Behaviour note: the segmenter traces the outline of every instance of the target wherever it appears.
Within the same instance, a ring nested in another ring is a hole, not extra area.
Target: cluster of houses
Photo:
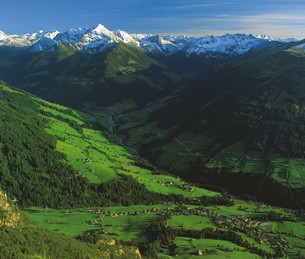
[[[190,192],[194,192],[194,188],[188,184],[186,183],[176,184],[170,181],[163,182],[158,180],[154,180],[156,179],[152,180],[151,181],[151,182],[155,182],[162,185],[162,186],[171,187],[175,187],[183,190],[184,191]]]
[[[84,161],[86,164],[90,164],[94,161],[93,160],[89,158],[85,158]]]

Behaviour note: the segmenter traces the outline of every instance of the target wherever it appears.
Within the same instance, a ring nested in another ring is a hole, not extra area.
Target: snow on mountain
[[[258,38],[253,35],[239,34],[228,34],[221,36],[209,36],[200,38],[196,40],[190,45],[186,51],[187,55],[198,55],[207,54],[211,56],[223,55],[230,56],[236,56],[241,55],[254,48],[259,46],[264,43],[270,41],[270,39]]]
[[[49,50],[49,49],[57,44],[57,42],[50,38],[45,36],[46,37],[42,37],[41,39],[31,46],[31,50],[37,52],[41,52],[45,50]]]
[[[83,36],[80,41],[81,45],[83,45],[84,49],[91,53],[95,52],[100,51],[100,52],[111,47],[117,43],[119,42],[119,38],[111,31],[110,32],[107,28],[100,24],[97,25],[97,26],[90,29],[86,31],[86,32]]]
[[[57,42],[62,42],[75,43],[79,41],[80,41],[83,36],[87,31],[88,29],[79,27],[81,28],[74,28],[69,30],[69,31],[59,33],[52,39],[55,40]]]
[[[155,36],[154,34],[130,34],[132,38],[138,42],[139,42],[143,39],[148,37]]]
[[[101,35],[106,35],[110,37],[111,38],[115,37],[113,33],[114,32],[109,31],[106,27],[101,24],[98,24],[97,26],[92,29],[91,28],[91,32],[92,34]]]
[[[156,55],[170,55],[175,53],[179,51],[180,50],[175,44],[170,41],[165,39],[158,35],[154,35],[156,36],[151,36],[142,38],[140,41],[140,46],[144,51],[145,52]]]
[[[43,30],[39,30],[38,32],[31,34],[27,34],[23,35],[25,36],[27,40],[32,41],[36,41],[44,37],[51,39],[53,39],[60,33],[57,31],[53,31],[51,32]]]
[[[47,38],[52,39],[60,32],[56,31],[49,32],[47,31],[41,30],[37,32],[36,33],[19,35],[8,35],[3,32],[0,31],[0,46],[4,46],[23,47],[28,47],[36,44],[37,42],[43,38]]]
[[[2,41],[6,39],[8,37],[4,32],[0,31],[0,41]]]
[[[258,34],[254,36],[257,38],[259,38],[271,41],[286,42],[295,42],[300,41],[294,38],[279,38],[271,37],[267,35],[262,35]]]
[[[169,36],[164,36],[163,39],[164,39],[171,42],[180,50],[184,48],[187,45],[193,42],[193,41],[197,39],[195,37],[179,36],[167,35]]]
[[[139,46],[139,41],[138,41],[131,35],[124,31],[120,30],[117,30],[113,32],[120,40],[127,44],[137,44],[135,45]]]
[[[31,44],[31,42],[27,40],[26,36],[22,35],[21,36],[17,35],[6,35],[5,33],[1,33],[0,36],[0,46],[20,47],[22,47],[27,46]]]
[[[102,52],[112,47],[121,42],[141,48],[147,53],[154,55],[172,55],[178,52],[184,52],[187,56],[198,55],[202,55],[213,58],[218,58],[223,56],[230,57],[241,55],[252,49],[260,46],[269,42],[275,41],[286,42],[295,41],[295,39],[284,39],[273,38],[266,35],[227,34],[222,36],[188,37],[186,36],[171,36],[173,35],[164,36],[149,34],[130,34],[124,31],[119,30],[111,31],[104,26],[99,24],[91,28],[79,28],[71,29],[65,32],[52,31],[50,32],[42,30],[32,34],[16,35],[8,35],[0,30],[0,46],[12,46],[29,48],[30,50],[40,52],[45,50],[50,51],[54,50],[53,46],[62,42],[67,43],[81,51],[84,51],[89,53]]]

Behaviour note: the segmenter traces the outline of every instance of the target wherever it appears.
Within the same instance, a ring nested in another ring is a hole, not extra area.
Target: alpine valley
[[[0,258],[238,258],[305,258],[305,40],[273,38],[265,35],[232,34],[196,37],[146,34],[132,34],[119,30],[112,31],[100,24],[91,28],[78,28],[63,32],[41,30],[34,34],[10,35],[0,32],[0,172]]]

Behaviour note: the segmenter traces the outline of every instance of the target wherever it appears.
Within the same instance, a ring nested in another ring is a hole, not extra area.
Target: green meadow
[[[237,245],[231,242],[222,240],[204,239],[191,239],[184,237],[179,237],[175,239],[174,243],[178,245],[178,256],[174,258],[198,258],[198,253],[204,258],[236,258],[240,259],[247,258],[252,259],[256,258],[260,258],[258,255],[246,252],[244,248]]]

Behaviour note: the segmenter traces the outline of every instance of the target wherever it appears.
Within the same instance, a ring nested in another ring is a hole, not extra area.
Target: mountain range
[[[183,52],[186,56],[197,55],[208,55],[212,57],[218,56],[227,57],[231,57],[240,55],[269,43],[274,42],[294,42],[298,40],[292,38],[288,39],[273,38],[265,35],[228,34],[221,36],[208,36],[198,37],[176,36],[164,36],[149,34],[130,34],[121,30],[110,31],[104,26],[100,24],[91,28],[75,28],[65,32],[53,31],[50,32],[42,30],[32,34],[28,33],[23,35],[8,35],[0,31],[0,46],[11,46],[29,49],[32,51],[40,52],[45,50],[54,51],[54,46],[61,43],[66,43],[75,49],[90,53],[103,52],[121,42],[130,45],[136,46],[141,49],[146,53],[157,55],[172,55],[178,52]]]

